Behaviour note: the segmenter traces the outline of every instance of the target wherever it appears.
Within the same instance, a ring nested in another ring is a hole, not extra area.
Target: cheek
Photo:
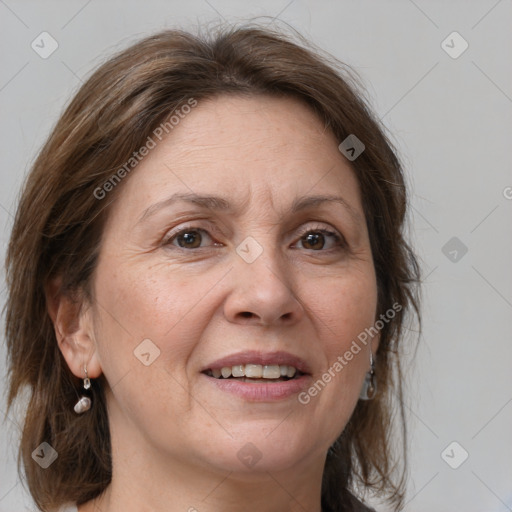
[[[176,269],[162,268],[162,265],[150,267],[139,265],[125,265],[123,268],[119,267],[116,271],[108,274],[105,279],[101,279],[101,274],[107,274],[106,270],[98,273],[96,290],[104,327],[109,326],[117,331],[124,331],[121,335],[122,339],[129,337],[132,341],[141,340],[151,335],[162,341],[166,334],[171,332],[204,297],[213,285],[208,278],[195,279],[190,276],[185,276]]]
[[[98,266],[95,291],[98,305],[97,309],[96,336],[103,370],[111,386],[129,372],[134,376],[144,371],[146,362],[153,368],[164,367],[173,372],[183,373],[189,356],[209,321],[212,311],[207,309],[211,291],[222,276],[205,274],[200,276],[185,275],[176,268],[160,265],[145,266],[125,265]]]
[[[337,280],[331,280],[323,286],[317,287],[309,302],[317,326],[319,343],[324,354],[324,366],[312,386],[302,398],[302,403],[317,410],[332,411],[328,416],[334,438],[338,433],[339,425],[344,425],[348,420],[357,402],[363,379],[369,367],[370,337],[364,340],[365,330],[374,325],[377,303],[377,288],[372,269],[365,273],[359,273],[346,276]]]
[[[207,279],[197,279],[191,288],[190,280],[162,268],[123,268],[119,265],[115,270],[99,267],[95,291],[97,295],[98,312],[95,332],[102,369],[114,399],[110,401],[117,412],[113,413],[115,417],[131,418],[143,430],[151,429],[153,424],[164,424],[179,423],[175,413],[177,409],[183,411],[190,409],[190,396],[186,393],[188,376],[185,371],[187,361],[197,342],[198,334],[205,327],[200,323],[208,321],[207,314],[198,315],[203,299],[213,284]]]
[[[330,352],[338,352],[346,350],[346,346],[362,332],[375,322],[377,303],[377,288],[373,270],[369,268],[367,272],[352,273],[338,279],[331,279],[327,282],[321,282],[315,288],[310,300],[312,312],[317,316],[319,326],[322,330],[323,334],[322,338]]]

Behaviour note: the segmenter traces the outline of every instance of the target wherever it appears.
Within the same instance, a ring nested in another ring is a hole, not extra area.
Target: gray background
[[[512,197],[511,155],[512,95],[510,52],[512,45],[512,1],[327,1],[284,0],[251,2],[229,0],[159,1],[29,1],[0,0],[0,39],[2,47],[0,74],[1,133],[0,246],[3,260],[19,187],[34,157],[65,104],[89,72],[108,55],[144,35],[165,27],[191,27],[214,20],[238,21],[257,16],[276,17],[298,29],[313,42],[356,68],[367,86],[375,109],[391,132],[403,156],[411,189],[411,238],[421,258],[425,278],[423,311],[424,331],[415,361],[407,362],[410,427],[411,473],[406,512],[512,511],[512,346],[510,333],[512,325],[511,229]],[[15,449],[18,430],[14,411],[0,428],[0,512],[35,510],[16,474]],[[44,30],[50,33],[60,46],[51,56],[44,60],[30,46]],[[470,46],[457,59],[449,55],[462,50],[462,41],[451,36],[442,48],[442,42],[456,30]],[[5,391],[5,348],[1,348],[0,378]],[[1,301],[6,301],[3,274],[0,283]],[[462,464],[464,449],[470,455]],[[6,412],[2,397],[0,413]]]

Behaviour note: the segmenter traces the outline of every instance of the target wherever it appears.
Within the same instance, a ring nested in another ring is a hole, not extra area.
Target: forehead
[[[337,146],[332,134],[325,129],[321,121],[306,105],[292,98],[278,98],[267,96],[221,96],[201,103],[182,121],[181,130],[177,130],[173,138],[169,137],[169,151],[186,158],[193,152],[198,159],[220,154],[225,162],[244,160],[246,169],[252,168],[252,162],[247,156],[253,156],[257,164],[266,163],[264,171],[275,158],[288,159],[292,162],[302,160],[317,160],[320,155],[316,149],[319,144],[325,145],[328,141]],[[185,150],[179,152],[180,147]]]
[[[260,202],[279,207],[309,193],[316,195],[341,193],[356,211],[361,209],[357,179],[353,170],[338,150],[338,143],[334,136],[308,106],[292,98],[278,98],[266,96],[221,96],[201,102],[179,121],[170,133],[150,151],[138,165],[123,187],[120,202],[129,197],[130,210],[143,209],[149,204],[176,193],[210,194],[229,198],[234,205]]]

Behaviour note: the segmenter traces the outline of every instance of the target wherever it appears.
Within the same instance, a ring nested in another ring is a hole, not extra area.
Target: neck
[[[238,512],[242,509],[247,512],[321,512],[321,487],[325,456],[317,454],[297,460],[291,468],[279,471],[263,467],[259,471],[249,470],[242,472],[219,468],[198,462],[196,457],[190,455],[177,457],[166,454],[137,438],[132,429],[111,430],[113,471],[111,482],[103,494],[78,508],[79,512],[171,512]]]
[[[239,512],[241,508],[247,512],[321,512],[321,471],[318,479],[309,471],[280,472],[264,471],[249,475],[239,475],[232,472],[208,472],[201,468],[180,465],[178,472],[170,468],[165,473],[152,464],[139,466],[126,465],[114,470],[111,484],[99,498],[79,508],[79,512],[143,512]]]

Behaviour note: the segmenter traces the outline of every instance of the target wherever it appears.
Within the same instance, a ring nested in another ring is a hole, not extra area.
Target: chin
[[[248,444],[241,448],[239,459],[238,454],[234,457],[228,455],[221,460],[211,461],[218,468],[224,471],[235,473],[241,477],[253,477],[259,474],[264,475],[289,470],[297,466],[297,461],[303,457],[303,453],[291,452],[272,454],[254,448],[255,445]]]
[[[282,432],[272,431],[276,426],[276,422],[272,422],[272,428],[247,429],[244,433],[238,433],[232,438],[217,442],[209,438],[209,445],[215,448],[213,453],[205,454],[211,464],[223,470],[243,474],[249,474],[285,471],[297,465],[300,460],[305,458],[308,451],[307,441],[312,439],[312,435],[292,437],[289,429],[284,428]],[[311,445],[310,450],[315,449]]]

